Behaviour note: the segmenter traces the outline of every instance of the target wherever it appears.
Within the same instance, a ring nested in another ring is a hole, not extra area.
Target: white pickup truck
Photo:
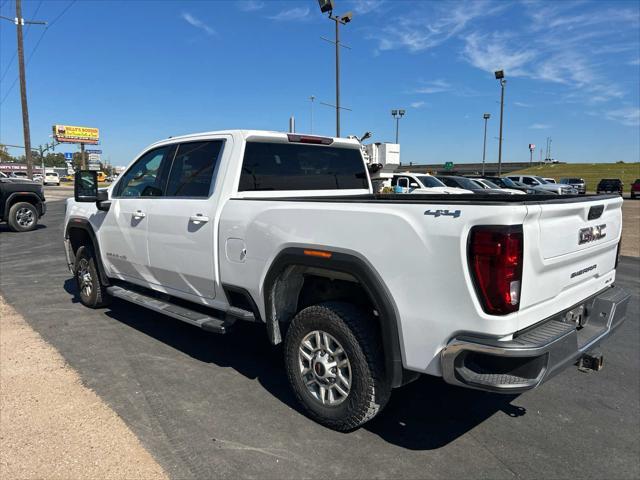
[[[75,198],[67,201],[64,234],[68,264],[76,279],[82,304],[101,308],[114,296],[212,332],[225,333],[239,320],[264,323],[270,343],[284,342],[285,368],[293,390],[309,416],[336,430],[354,429],[375,416],[385,406],[391,391],[424,374],[440,376],[450,384],[497,392],[518,393],[535,387],[565,367],[578,363],[584,368],[599,369],[602,356],[593,349],[624,321],[629,295],[614,285],[621,228],[621,200],[620,196],[451,195],[375,195],[357,140],[259,131],[222,131],[170,138],[147,147],[108,190],[98,190],[95,172],[83,171],[76,174]]]

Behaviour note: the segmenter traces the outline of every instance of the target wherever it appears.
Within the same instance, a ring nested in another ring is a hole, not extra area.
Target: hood
[[[0,181],[8,183],[21,184],[30,184],[30,185],[38,183],[28,179],[16,178],[8,177],[10,178],[1,178]]]

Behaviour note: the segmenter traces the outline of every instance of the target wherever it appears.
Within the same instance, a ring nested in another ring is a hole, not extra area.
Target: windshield
[[[426,175],[424,176],[417,176],[417,179],[421,182],[423,186],[428,188],[439,187],[445,187],[445,184],[440,181],[434,177]]]
[[[491,181],[484,179],[482,179],[481,182],[486,186],[490,188],[500,188],[500,187]]]
[[[505,177],[506,178],[496,179],[495,182],[499,182],[498,181],[502,184],[503,187],[512,188],[510,187],[515,187],[519,186],[515,182],[510,179]]]
[[[457,185],[460,188],[471,190],[477,190],[480,188],[485,188],[483,187],[479,187],[476,183],[469,179],[464,177],[452,177],[453,180]]]
[[[8,178],[7,175],[2,172],[0,172],[0,178]]]
[[[542,184],[550,184],[543,178],[538,176],[534,176],[535,179]]]

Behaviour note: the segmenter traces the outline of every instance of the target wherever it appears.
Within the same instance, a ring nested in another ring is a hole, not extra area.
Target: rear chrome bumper
[[[534,388],[568,366],[574,364],[585,354],[593,349],[625,320],[630,295],[621,288],[613,286],[602,291],[595,296],[530,328],[514,334],[513,340],[501,341],[472,334],[462,334],[452,339],[441,353],[443,377],[447,383],[477,389],[506,393],[516,393]],[[582,313],[582,326],[568,319],[577,311]]]

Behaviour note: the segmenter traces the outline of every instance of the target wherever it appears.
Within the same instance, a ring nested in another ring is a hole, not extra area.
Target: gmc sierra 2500
[[[89,307],[102,307],[114,296],[213,332],[224,333],[237,321],[263,322],[273,345],[284,340],[285,366],[293,391],[311,418],[336,430],[352,430],[375,416],[385,405],[392,390],[423,374],[440,376],[451,384],[512,394],[534,388],[568,365],[598,360],[588,354],[624,320],[629,295],[614,285],[621,228],[621,200],[618,196],[478,195],[375,195],[357,140],[259,131],[221,131],[167,139],[147,147],[108,190],[98,190],[95,172],[78,172],[74,199],[68,199],[64,231],[68,265],[76,277],[81,301]]]

